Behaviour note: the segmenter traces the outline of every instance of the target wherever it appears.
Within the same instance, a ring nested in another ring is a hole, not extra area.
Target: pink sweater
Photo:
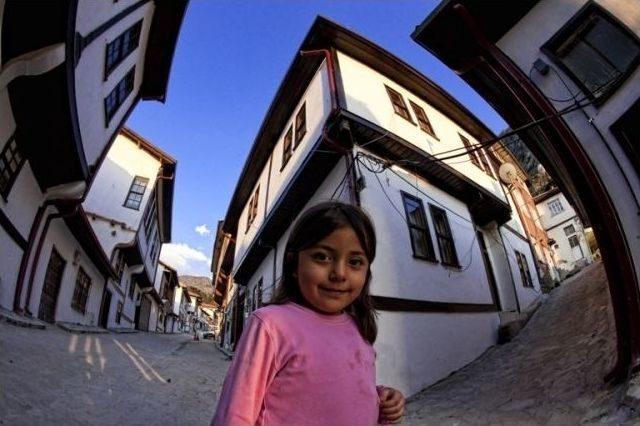
[[[373,347],[362,338],[353,319],[347,314],[333,316],[321,314],[293,303],[282,305],[271,305],[254,312],[242,336],[233,361],[227,374],[212,425],[221,426],[248,425],[327,425],[340,426],[375,425],[378,417],[378,398],[375,383],[375,353]]]

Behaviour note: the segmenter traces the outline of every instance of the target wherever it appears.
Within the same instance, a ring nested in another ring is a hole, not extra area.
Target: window
[[[115,39],[107,44],[106,48],[105,69],[105,81],[109,74],[132,52],[138,47],[142,24],[142,20],[140,20]]]
[[[637,119],[640,117],[640,98],[610,127],[612,132],[626,153],[631,163],[636,165],[636,170],[638,170],[638,165],[640,165],[640,120]]]
[[[284,137],[283,144],[282,163],[280,171],[282,171],[288,162],[292,155],[292,149],[293,129],[291,125],[286,133]]]
[[[480,159],[481,162],[483,166],[483,168],[486,174],[495,180],[497,178],[496,177],[490,165],[488,159],[487,161],[486,153],[484,150],[480,150],[476,152],[476,153]]]
[[[460,134],[459,135],[459,136],[461,140],[467,151],[471,161],[474,165],[482,170],[483,170],[482,166],[480,162],[478,154],[481,152],[477,151],[473,151],[473,149],[475,149],[470,142],[466,137]]]
[[[0,153],[0,195],[6,200],[13,184],[15,181],[25,161],[25,159],[19,149],[14,134],[7,142]]]
[[[561,199],[555,198],[557,199],[552,200],[547,203],[547,205],[551,213],[551,216],[554,216],[564,211],[564,208],[560,200]]]
[[[306,133],[306,103],[303,103],[296,115],[295,122],[295,144],[293,148],[294,149],[299,145]]]
[[[145,191],[148,183],[148,179],[140,176],[135,176],[128,193],[124,203],[124,206],[138,211]]]
[[[115,268],[117,276],[119,281],[121,281],[123,272],[124,271],[125,263],[124,254],[119,249],[116,257],[116,261]]]
[[[86,307],[86,303],[91,285],[91,280],[82,267],[79,267],[75,285],[74,293],[72,298],[71,307],[75,310],[83,314],[85,313]]]
[[[563,228],[563,229],[566,236],[569,236],[575,233],[576,231],[574,225],[570,225]]]
[[[431,261],[435,261],[435,255],[433,246],[423,205],[421,200],[403,192],[401,192],[406,216],[406,220],[409,230],[413,253],[415,257]]]
[[[262,293],[263,279],[262,276],[256,285],[253,290],[253,308],[254,310],[259,308],[262,307]]]
[[[518,251],[515,251],[516,259],[519,268],[522,281],[524,287],[533,287],[533,283],[527,261],[525,255]]]
[[[114,88],[104,100],[105,116],[105,126],[108,127],[110,121],[131,92],[133,90],[135,74],[135,65]]]
[[[427,133],[436,139],[438,139],[428,118],[424,109],[413,102],[409,100],[411,106],[417,119],[420,129]]]
[[[145,235],[147,239],[147,242],[150,241],[150,237],[153,230],[153,225],[156,221],[156,213],[157,209],[155,192],[154,194],[152,194],[148,203],[143,222],[145,231]]]
[[[572,248],[580,246],[579,245],[579,240],[577,235],[572,235],[568,238],[571,249]]]
[[[118,324],[120,324],[122,315],[123,307],[123,302],[118,300],[117,307],[115,318],[115,322]]]
[[[260,186],[258,185],[254,194],[254,195],[250,201],[247,216],[247,221],[246,232],[248,231],[253,222],[257,216],[258,210],[258,203]]]
[[[133,300],[135,291],[135,282],[132,278],[128,291],[128,295],[131,300]]]
[[[430,204],[430,209],[433,221],[440,254],[442,263],[446,265],[458,267],[459,265],[454,241],[445,210]]]
[[[158,232],[156,231],[154,234],[154,236],[152,244],[150,251],[150,258],[152,262],[155,262],[157,258],[157,255],[160,249],[161,245]]]
[[[637,66],[640,61],[640,39],[602,8],[591,2],[581,10],[542,47],[543,51],[574,80],[581,90],[598,104],[603,102]]]
[[[399,115],[410,122],[413,123],[411,116],[402,96],[396,91],[385,85],[386,90],[392,104],[395,113]]]

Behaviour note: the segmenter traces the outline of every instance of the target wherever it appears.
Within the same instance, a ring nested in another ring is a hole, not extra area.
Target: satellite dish
[[[517,176],[517,170],[514,164],[508,162],[502,164],[499,169],[498,173],[503,183],[508,184],[513,184]]]

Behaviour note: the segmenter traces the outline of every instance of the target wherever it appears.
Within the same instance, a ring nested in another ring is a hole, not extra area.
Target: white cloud
[[[211,230],[208,228],[206,224],[204,224],[196,227],[195,226],[195,231],[202,236],[210,235],[211,234]]]
[[[179,275],[186,275],[207,276],[211,275],[210,269],[211,259],[202,251],[195,249],[184,243],[179,243],[175,244],[163,244],[160,258],[163,262],[177,270]]]

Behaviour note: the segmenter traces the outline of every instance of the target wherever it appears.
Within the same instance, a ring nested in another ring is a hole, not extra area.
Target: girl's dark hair
[[[335,201],[331,201],[318,204],[305,211],[295,224],[289,237],[283,258],[282,271],[282,277],[273,297],[268,304],[283,304],[289,302],[304,303],[303,297],[300,291],[297,280],[294,275],[297,269],[298,253],[316,244],[337,229],[348,227],[353,229],[364,251],[369,264],[365,284],[360,294],[352,304],[348,306],[346,310],[355,321],[360,333],[365,340],[373,345],[377,335],[376,314],[369,292],[371,276],[370,264],[374,261],[376,250],[376,241],[375,230],[369,217],[363,210],[355,206]]]

